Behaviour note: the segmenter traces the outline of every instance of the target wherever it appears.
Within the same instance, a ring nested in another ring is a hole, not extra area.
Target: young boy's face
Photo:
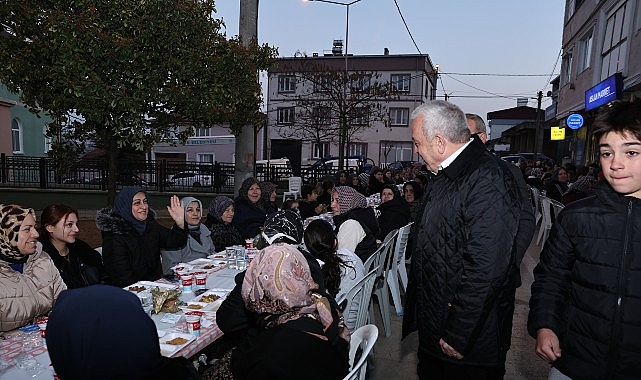
[[[609,132],[602,136],[599,143],[600,155],[600,161],[604,176],[616,192],[629,196],[641,198],[641,141],[638,140],[630,133],[621,134],[616,132]]]

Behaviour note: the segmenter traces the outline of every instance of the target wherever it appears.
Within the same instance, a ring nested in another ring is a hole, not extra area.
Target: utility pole
[[[235,138],[235,169],[234,194],[237,194],[243,181],[247,178],[254,176],[256,145],[256,134],[253,126],[247,125],[242,127],[242,132]],[[259,0],[240,0],[239,37],[246,47],[253,39],[257,39],[258,6]],[[256,80],[259,81],[258,72],[256,74]]]
[[[540,154],[542,150],[543,136],[541,136],[541,117],[540,115],[542,98],[543,94],[540,90],[537,95],[537,105],[536,124],[535,147],[534,158],[535,162],[538,158],[539,152]]]

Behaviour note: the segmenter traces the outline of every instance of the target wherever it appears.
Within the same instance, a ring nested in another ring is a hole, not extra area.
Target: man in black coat
[[[411,117],[412,137],[418,152],[435,175],[426,185],[422,212],[419,217],[403,324],[403,336],[418,329],[419,342],[417,371],[420,379],[502,379],[505,372],[505,358],[510,342],[515,289],[519,283],[513,274],[518,268],[517,250],[514,243],[517,233],[521,207],[518,187],[508,168],[489,152],[478,138],[471,138],[464,113],[457,107],[445,101],[431,101],[416,108]]]

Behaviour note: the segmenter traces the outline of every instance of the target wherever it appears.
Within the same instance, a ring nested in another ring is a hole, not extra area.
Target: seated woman
[[[356,190],[360,193],[364,195],[367,193],[361,183],[361,181],[358,174],[350,174],[349,177],[348,181],[348,185]]]
[[[367,206],[367,201],[365,197],[354,189],[347,186],[340,186],[335,188],[332,194],[332,201],[331,205],[334,216],[333,220],[336,227],[339,248],[345,248],[355,253],[364,262],[376,251],[377,247],[376,237],[378,233],[379,227],[374,210]]]
[[[312,220],[304,231],[304,240],[306,248],[320,263],[327,291],[331,295],[336,299],[343,297],[349,290],[365,276],[365,270],[362,261],[352,252],[344,248],[337,249],[338,241],[332,227],[327,221],[321,220]],[[353,332],[354,330],[359,304],[356,302],[352,302],[350,310],[344,310],[345,324],[348,329]]]
[[[211,200],[208,208],[208,212],[205,224],[211,231],[211,238],[214,246],[217,251],[221,251],[228,247],[235,245],[244,245],[245,241],[236,227],[232,223],[235,213],[234,206],[234,202],[231,198],[224,196],[219,196]]]
[[[13,204],[0,204],[0,332],[6,332],[30,324],[35,319],[48,313],[59,295],[66,287],[58,271],[49,256],[42,251],[42,246],[37,239],[39,235],[36,229],[36,220],[34,210]]]
[[[95,284],[104,283],[105,279],[102,259],[101,255],[86,243],[76,237],[79,232],[77,211],[66,205],[56,204],[45,207],[41,215],[39,233],[39,240],[43,246],[43,251],[49,254],[68,289],[83,287]]]
[[[382,189],[383,185],[385,185],[384,174],[383,170],[379,168],[375,168],[370,174],[367,187],[366,194],[369,196],[375,194],[379,194]]]
[[[403,195],[405,199],[409,206],[410,214],[410,221],[416,221],[421,203],[422,199],[422,188],[420,184],[415,181],[409,181],[404,184],[403,189]]]
[[[253,238],[260,233],[260,228],[265,221],[268,215],[274,212],[271,207],[265,204],[261,198],[262,192],[258,181],[253,178],[246,178],[243,182],[239,190],[239,194],[234,203],[235,211],[232,223],[238,230],[244,239]]]
[[[277,197],[277,191],[278,186],[272,182],[264,181],[259,184],[261,192],[261,197],[262,203],[266,206],[267,216],[277,211],[278,207],[276,203]]]
[[[301,186],[301,198],[299,201],[299,209],[302,219],[305,219],[309,217],[320,215],[326,211],[325,205],[318,202],[318,188],[310,184],[306,184]]]
[[[318,292],[319,285],[314,281],[306,257],[291,244],[277,243],[269,246],[257,254],[245,274],[241,294],[247,309],[256,316],[257,325],[253,333],[232,351],[228,352],[215,366],[203,374],[203,379],[233,378],[238,379],[342,379],[349,371],[348,361],[349,339],[340,314],[328,299]],[[319,365],[315,370],[310,368],[310,360]]]
[[[171,268],[177,264],[191,261],[200,258],[204,258],[216,252],[211,237],[211,231],[201,222],[202,216],[202,203],[198,199],[191,197],[187,197],[180,199],[185,211],[184,220],[189,234],[186,246],[178,249],[165,249],[161,250],[163,276],[169,276],[173,274]]]
[[[378,218],[378,222],[380,229],[376,239],[382,242],[389,232],[395,229],[398,229],[408,224],[411,221],[410,208],[406,200],[400,196],[397,186],[392,184],[386,184],[383,188],[380,194],[381,198],[381,203],[377,209],[381,212]]]
[[[53,368],[60,379],[70,380],[93,379],[199,379],[198,373],[190,362],[183,357],[172,359],[166,358],[161,355],[156,326],[142,308],[139,298],[132,293],[116,287],[103,285],[96,285],[85,288],[65,291],[61,294],[52,311],[48,320],[46,338],[48,351]]]
[[[175,224],[171,229],[162,226],[155,219],[155,213],[149,209],[147,193],[138,186],[129,186],[122,189],[116,196],[113,209],[105,208],[98,211],[96,218],[96,225],[102,233],[103,243],[102,248],[103,260],[109,283],[119,287],[124,287],[141,280],[155,281],[162,276],[161,257],[161,248],[181,248],[186,245],[188,233],[184,225],[184,208],[175,194],[170,199],[170,204],[167,209]]]

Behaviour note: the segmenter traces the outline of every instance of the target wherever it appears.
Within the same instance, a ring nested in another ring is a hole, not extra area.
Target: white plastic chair
[[[372,324],[368,324],[358,329],[351,335],[349,357],[350,372],[348,374],[343,380],[353,380],[357,379],[364,380],[367,368],[367,358],[371,351],[378,337],[378,328]],[[361,354],[356,363],[354,363],[358,348],[361,348]]]
[[[560,202],[553,199],[550,199],[550,203],[552,207],[554,218],[555,216],[555,220],[557,219],[560,212],[564,207],[564,204]]]
[[[534,187],[530,187],[531,194],[533,206],[533,210],[535,218],[535,225],[539,225],[538,224],[542,217],[541,208],[540,198],[540,194],[538,189]]]
[[[376,296],[381,314],[386,336],[391,336],[392,329],[389,302],[389,287],[386,279],[391,268],[393,256],[393,251],[398,233],[398,228],[389,232],[381,245],[373,255],[375,258],[370,257],[364,264],[367,273],[377,266],[377,274],[372,294]],[[369,307],[369,314],[370,321],[374,321],[374,305],[373,300],[370,300]]]
[[[98,252],[101,256],[102,254],[102,246],[100,246],[93,249]]]
[[[342,305],[344,301],[346,304],[343,313],[345,320],[351,319],[351,314],[355,308],[356,310],[356,318],[354,323],[350,330],[353,332],[365,325],[369,322],[369,306],[378,268],[375,268],[343,295],[341,298],[337,299],[337,304]]]
[[[294,196],[294,198],[296,198],[300,197],[300,193],[302,184],[302,178],[300,177],[289,177],[288,180],[288,191],[283,192],[283,203],[287,198],[287,196]]]
[[[405,253],[410,232],[413,222],[411,222],[400,228],[396,239],[396,243],[393,250],[393,254],[392,265],[386,278],[391,293],[397,317],[403,315],[403,309],[399,284],[405,292],[408,281],[407,271],[405,265]]]
[[[541,224],[539,228],[539,233],[537,239],[537,245],[540,245],[546,241],[550,230],[552,225],[551,212],[550,213],[551,200],[546,196],[540,195],[541,207],[541,211],[542,215]]]

